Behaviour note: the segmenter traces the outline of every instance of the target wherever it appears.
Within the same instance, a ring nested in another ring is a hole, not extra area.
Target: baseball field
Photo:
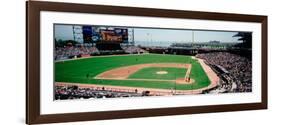
[[[55,62],[55,82],[89,84],[111,86],[133,87],[138,88],[164,89],[171,90],[169,89],[186,90],[194,90],[203,88],[209,86],[211,82],[198,60],[190,56],[176,55],[154,54],[142,54],[138,55],[129,55],[107,56],[100,56],[88,58],[64,61]]]

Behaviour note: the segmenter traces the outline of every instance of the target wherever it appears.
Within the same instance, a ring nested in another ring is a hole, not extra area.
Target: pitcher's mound
[[[161,75],[164,74],[168,74],[168,72],[166,71],[158,71],[155,73]]]

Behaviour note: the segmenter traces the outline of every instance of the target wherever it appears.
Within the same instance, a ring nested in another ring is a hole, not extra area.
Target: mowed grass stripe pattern
[[[191,75],[190,73],[191,78],[195,80],[195,83],[187,85],[181,84],[176,84],[176,89],[181,90],[189,90],[202,88],[207,86],[211,83],[200,64],[189,56],[175,55],[150,54],[149,54],[145,54],[141,55],[132,55],[100,57],[96,57],[84,59],[67,61],[61,62],[55,62],[55,81],[58,82],[82,83],[88,84],[111,85],[118,86],[141,87],[147,88],[170,89],[175,88],[175,83],[167,81],[144,81],[122,80],[108,80],[92,79],[97,75],[108,70],[120,67],[134,65],[138,64],[159,63],[183,63],[192,64]],[[89,74],[89,77],[86,75]]]
[[[165,80],[176,80],[178,78],[184,78],[187,70],[186,68],[177,68],[155,67],[148,67],[140,70],[129,76],[129,79],[148,79]],[[168,73],[166,74],[157,74],[158,71],[165,71]]]

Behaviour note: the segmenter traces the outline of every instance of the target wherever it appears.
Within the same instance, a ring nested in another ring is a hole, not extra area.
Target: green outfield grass
[[[96,57],[84,59],[67,61],[61,62],[55,62],[55,81],[58,82],[84,83],[87,84],[112,85],[119,86],[140,87],[149,88],[170,89],[175,87],[175,83],[168,81],[151,81],[117,80],[108,80],[92,79],[97,75],[108,70],[124,66],[128,66],[132,65],[150,63],[187,63],[192,64],[191,72],[190,77],[195,80],[195,83],[187,85],[181,84],[176,84],[176,89],[181,90],[186,90],[197,89],[208,86],[210,82],[208,78],[200,64],[189,56],[175,55],[150,54],[149,54],[145,54],[141,55],[128,55],[120,56]],[[170,70],[169,73],[176,74],[180,76],[186,69],[177,68],[165,69],[166,70]],[[134,74],[131,75],[130,78],[141,78],[140,74],[142,74],[143,70],[153,70],[150,68],[148,69],[144,69],[140,70]],[[146,75],[144,79],[155,78],[154,76],[150,75]],[[163,78],[160,79],[172,79],[171,77]],[[90,76],[87,79],[87,74]]]
[[[148,79],[165,80],[176,80],[178,78],[184,78],[187,70],[186,68],[171,68],[155,67],[147,67],[149,68],[144,68],[129,76],[129,79]],[[157,71],[165,71],[168,73],[166,74],[157,74]]]

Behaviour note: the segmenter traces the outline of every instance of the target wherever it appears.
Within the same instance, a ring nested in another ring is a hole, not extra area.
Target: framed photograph
[[[205,12],[126,7],[50,2],[28,1],[26,10],[27,14],[27,53],[26,66],[27,71],[26,86],[26,124],[33,124],[63,122],[141,117],[218,112],[267,109],[267,16]]]

